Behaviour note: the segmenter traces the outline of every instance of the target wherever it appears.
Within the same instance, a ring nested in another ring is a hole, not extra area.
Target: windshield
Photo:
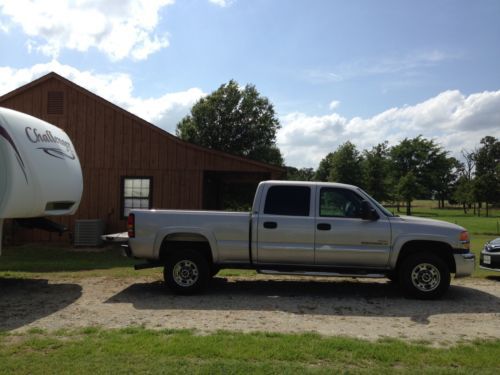
[[[395,217],[397,215],[395,215],[385,208],[378,202],[367,193],[366,192],[359,188],[357,189],[373,204],[387,216],[391,217]]]

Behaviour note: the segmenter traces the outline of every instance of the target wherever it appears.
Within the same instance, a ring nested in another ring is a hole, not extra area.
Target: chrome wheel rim
[[[439,286],[441,278],[439,269],[432,264],[426,263],[422,263],[414,267],[411,274],[412,284],[419,290],[425,292],[429,292],[435,290]]]
[[[190,260],[182,260],[177,262],[173,268],[173,278],[176,283],[180,286],[185,287],[189,287],[195,284],[199,277],[199,273],[198,268],[196,264]]]

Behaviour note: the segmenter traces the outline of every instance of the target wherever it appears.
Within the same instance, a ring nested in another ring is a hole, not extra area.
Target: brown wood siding
[[[57,220],[74,230],[75,220],[101,218],[105,223],[107,232],[125,231],[126,221],[121,216],[121,177],[126,176],[149,176],[153,178],[152,204],[154,208],[191,209],[201,209],[203,202],[203,171],[262,172],[276,179],[283,173],[281,169],[191,145],[181,141],[135,116],[55,74],[51,74],[0,98],[0,105],[35,116],[51,123],[65,130],[72,140],[82,165],[84,184],[84,190],[80,207],[75,216],[62,218]],[[47,97],[49,91],[63,92],[64,101],[63,113],[48,115],[47,110]],[[29,241],[57,240],[60,236],[39,231],[24,230],[23,239]],[[66,234],[62,239],[67,240]]]

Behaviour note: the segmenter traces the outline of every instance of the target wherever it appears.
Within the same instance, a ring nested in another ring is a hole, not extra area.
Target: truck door
[[[367,267],[382,268],[387,265],[390,253],[390,224],[387,217],[380,215],[379,220],[363,220],[361,216],[361,202],[365,199],[350,189],[332,187],[318,187],[316,206],[317,208],[315,231],[316,235],[315,244],[315,265],[350,267]]]
[[[314,265],[314,202],[315,190],[309,186],[291,185],[270,185],[264,193],[263,197],[265,201],[261,202],[257,228],[257,258],[253,261],[258,264],[303,265]]]

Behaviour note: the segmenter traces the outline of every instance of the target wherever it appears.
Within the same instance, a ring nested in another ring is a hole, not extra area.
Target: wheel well
[[[164,262],[170,254],[180,250],[190,250],[199,252],[205,257],[210,264],[212,264],[213,259],[210,245],[207,239],[202,235],[186,233],[177,233],[165,237],[160,248],[159,259]]]
[[[434,254],[440,257],[447,265],[451,273],[456,273],[456,267],[451,246],[445,243],[436,241],[410,241],[405,243],[400,251],[398,258],[396,267],[398,268],[402,261],[409,256],[415,253],[419,253],[426,252]]]

